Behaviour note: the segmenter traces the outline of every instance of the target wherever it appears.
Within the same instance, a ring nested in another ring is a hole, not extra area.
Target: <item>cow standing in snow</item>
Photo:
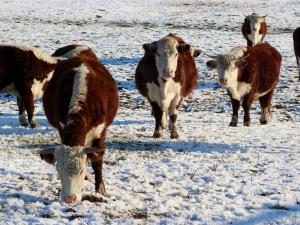
[[[300,27],[298,27],[293,33],[294,49],[295,54],[298,67],[299,73],[299,81],[300,79]]]
[[[46,115],[51,125],[58,129],[62,143],[59,147],[45,149],[40,151],[41,158],[49,163],[53,163],[56,159],[56,167],[61,180],[62,186],[61,199],[67,203],[76,203],[81,201],[82,196],[83,184],[87,171],[87,162],[90,158],[95,175],[95,187],[96,191],[105,195],[106,191],[102,175],[102,170],[105,142],[105,135],[107,127],[111,124],[116,114],[118,106],[118,95],[116,83],[105,67],[98,61],[93,52],[89,48],[90,54],[81,54],[76,57],[72,57],[58,64],[51,80],[48,85],[43,97],[43,103]]]
[[[167,118],[167,114],[169,114],[170,120],[169,127],[171,131],[170,138],[178,138],[179,136],[177,129],[177,119],[178,109],[184,97],[188,96],[195,87],[198,79],[197,71],[193,57],[200,54],[200,50],[194,50],[191,46],[187,44],[180,38],[172,34],[170,34],[162,39],[148,44],[144,44],[143,47],[145,51],[145,54],[139,63],[136,70],[135,77],[136,85],[141,94],[148,99],[152,107],[152,114],[154,115],[156,123],[153,137],[158,138],[162,136],[162,129],[166,128]]]
[[[219,84],[227,89],[230,96],[233,110],[232,118],[229,126],[237,126],[238,120],[238,111],[242,100],[242,106],[244,110],[244,126],[250,126],[250,109],[253,101],[258,99],[261,106],[261,118],[260,120],[261,124],[266,124],[269,120],[271,116],[271,110],[270,108],[274,90],[279,78],[282,55],[273,47],[268,42],[250,47],[234,47],[229,54],[222,54],[215,56],[213,56],[214,60],[208,61],[207,66],[211,68],[216,68],[219,76]]]
[[[7,45],[0,45],[0,93],[6,93],[14,95],[17,97],[17,103],[19,111],[19,121],[21,126],[27,126],[29,121],[30,126],[35,129],[38,125],[34,115],[34,101],[39,98],[42,97],[44,90],[52,76],[58,60],[57,58],[52,57],[36,48],[27,46]],[[28,122],[26,118],[25,109],[27,112]]]
[[[265,17],[268,15],[263,16],[259,16],[255,13],[252,14],[245,17],[244,22],[242,26],[242,34],[247,41],[247,46],[253,46],[262,43],[267,33],[267,26]]]

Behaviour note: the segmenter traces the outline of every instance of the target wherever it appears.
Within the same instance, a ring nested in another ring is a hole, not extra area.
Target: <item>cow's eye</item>
[[[178,53],[175,53],[175,57],[179,56],[178,55]]]

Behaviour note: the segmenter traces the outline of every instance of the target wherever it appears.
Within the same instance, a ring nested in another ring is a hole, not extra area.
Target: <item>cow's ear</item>
[[[54,165],[55,161],[55,157],[54,154],[50,153],[46,154],[41,153],[40,155],[41,159],[45,161],[50,164]]]
[[[189,44],[183,43],[185,44],[181,44],[177,46],[177,49],[179,53],[182,53],[190,50],[191,46]]]
[[[146,53],[155,53],[157,48],[156,42],[152,42],[152,43],[143,44],[143,47]]]
[[[217,67],[217,61],[215,60],[210,60],[206,62],[207,67],[209,67],[211,69],[216,69]]]

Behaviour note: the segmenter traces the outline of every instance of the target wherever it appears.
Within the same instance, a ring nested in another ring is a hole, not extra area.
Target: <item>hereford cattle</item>
[[[53,72],[59,59],[50,56],[36,48],[27,46],[7,45],[0,45],[0,93],[6,93],[14,95],[17,97],[17,103],[19,111],[19,121],[21,126],[27,126],[29,121],[30,127],[35,128],[38,124],[34,115],[34,101],[42,96],[45,88],[52,77]],[[26,120],[25,110],[27,111],[28,121]]]
[[[250,110],[252,102],[258,99],[261,106],[261,113],[260,124],[266,124],[271,117],[271,103],[274,90],[279,78],[281,62],[281,54],[273,47],[268,42],[251,47],[234,47],[229,54],[213,56],[214,60],[208,61],[207,66],[211,68],[216,68],[219,76],[219,84],[227,89],[231,100],[233,111],[232,118],[229,126],[237,126],[238,120],[238,111],[242,100],[242,106],[244,110],[244,126],[250,126]]]
[[[97,56],[96,55],[92,50],[91,48],[85,45],[81,45],[73,44],[74,45],[70,45],[62,47],[56,50],[52,55],[54,57],[61,57],[69,59],[69,58],[76,57],[81,57],[86,56],[91,57],[97,60]]]
[[[242,26],[242,33],[244,37],[247,41],[247,46],[253,46],[262,43],[267,33],[267,26],[265,17],[268,15],[262,16],[260,16],[255,13],[250,14],[252,15],[245,16],[244,22]]]
[[[118,95],[116,83],[106,68],[95,59],[86,55],[82,55],[60,62],[57,66],[52,78],[45,91],[43,98],[43,103],[46,116],[50,124],[59,130],[61,141],[61,145],[55,148],[50,148],[39,151],[41,158],[50,163],[56,162],[56,169],[61,180],[62,188],[61,197],[64,202],[69,203],[76,203],[81,201],[84,179],[87,172],[87,160],[91,160],[92,167],[95,174],[95,186],[96,192],[106,195],[105,187],[102,175],[102,169],[105,144],[105,135],[107,127],[111,124],[116,114],[118,106]]]
[[[191,46],[187,44],[180,38],[170,33],[169,35],[157,41],[143,45],[145,53],[138,65],[136,70],[135,77],[136,85],[141,94],[149,100],[152,108],[152,115],[154,115],[156,123],[153,137],[158,138],[162,136],[162,131],[166,126],[168,113],[170,118],[169,127],[171,131],[170,138],[178,138],[179,136],[176,123],[177,119],[178,109],[184,97],[188,96],[195,87],[198,79],[197,71],[193,57],[200,54],[200,50],[192,50]]]
[[[298,27],[293,33],[294,49],[297,63],[299,71],[299,81],[300,79],[300,27]]]

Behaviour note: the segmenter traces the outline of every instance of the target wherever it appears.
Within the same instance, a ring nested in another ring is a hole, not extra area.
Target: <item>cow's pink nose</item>
[[[226,78],[221,78],[219,81],[220,85],[226,85],[228,81]]]
[[[166,77],[171,77],[174,71],[173,69],[163,69],[163,75]]]
[[[70,204],[70,203],[74,203],[76,199],[76,196],[74,195],[70,195],[72,196],[68,196],[64,197],[64,202]]]

